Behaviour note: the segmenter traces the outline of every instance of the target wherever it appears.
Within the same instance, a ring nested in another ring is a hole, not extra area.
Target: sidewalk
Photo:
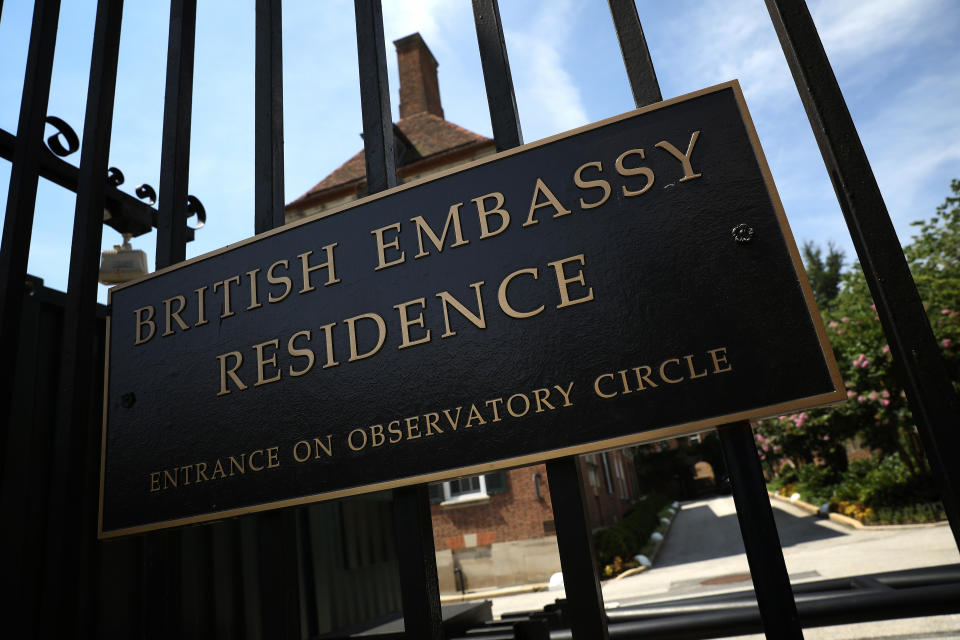
[[[539,592],[543,592],[547,591],[548,583],[532,583],[534,584],[519,585],[486,590],[468,591],[462,594],[456,594],[440,595],[441,604],[465,602],[467,601],[491,599],[520,594]]]
[[[653,569],[619,580],[608,580],[601,585],[607,608],[644,602],[752,588],[732,498],[723,497],[683,504]],[[816,517],[789,503],[774,500],[773,507],[791,581],[798,582],[960,562],[960,556],[948,525],[911,528],[856,529]],[[805,630],[805,638],[817,640],[891,637],[960,638],[960,614],[934,617],[839,626]],[[538,610],[564,596],[564,591],[535,591],[527,587],[516,587],[520,592],[490,595],[495,619],[509,612]],[[760,640],[762,635],[740,637]]]

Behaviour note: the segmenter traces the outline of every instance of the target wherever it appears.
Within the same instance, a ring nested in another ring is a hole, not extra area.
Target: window
[[[501,471],[482,475],[460,478],[449,481],[429,485],[430,503],[440,503],[447,505],[480,501],[487,499],[491,495],[506,492],[507,488],[507,479],[506,472]]]
[[[624,500],[629,498],[628,486],[624,469],[623,458],[618,454],[614,459],[615,465],[615,469],[618,480],[620,498]]]
[[[487,495],[486,488],[486,484],[484,476],[472,476],[474,477],[461,478],[443,483],[444,495],[444,501],[460,500]]]
[[[584,454],[583,458],[586,463],[588,484],[593,490],[594,495],[597,495],[600,484],[597,468],[598,464],[596,454]]]
[[[613,494],[614,490],[612,478],[609,464],[608,455],[605,451],[601,455],[602,464],[603,468],[607,491],[609,494]]]

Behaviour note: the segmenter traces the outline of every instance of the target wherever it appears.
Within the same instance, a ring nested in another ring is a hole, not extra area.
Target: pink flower
[[[867,398],[865,396],[861,395],[859,397],[858,395],[857,401],[862,404],[863,402],[864,404],[867,400]]]
[[[876,311],[876,306],[875,304],[871,304],[870,306],[871,310]]]
[[[949,308],[945,308],[941,310],[941,314],[944,315],[948,315],[952,312],[951,311]]]
[[[889,390],[885,389],[883,389],[881,393],[881,396],[884,398],[888,398],[890,397],[890,393]]]
[[[828,327],[831,329],[835,329],[840,325],[835,321],[831,321],[828,323]]]
[[[890,405],[890,400],[885,398],[880,400],[880,404],[884,407],[886,407]]]
[[[841,318],[841,322],[846,324],[850,322],[850,318],[845,316]]]
[[[885,344],[882,348],[881,350],[883,354],[889,354],[890,352],[890,348],[888,344]]]
[[[825,434],[822,438],[823,441],[829,441],[830,439],[829,435],[827,435]]]
[[[952,340],[948,338],[944,338],[941,343],[944,348],[949,348],[952,344]]]
[[[855,391],[849,390],[847,392],[847,397],[849,398],[853,398],[857,396],[857,394]]]

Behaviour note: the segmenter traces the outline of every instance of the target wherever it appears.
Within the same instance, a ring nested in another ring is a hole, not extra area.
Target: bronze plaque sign
[[[740,91],[733,81],[503,153],[430,180],[412,183],[182,263],[110,291],[100,536],[108,537],[447,478],[701,431],[715,425],[840,401],[844,393],[801,263]]]

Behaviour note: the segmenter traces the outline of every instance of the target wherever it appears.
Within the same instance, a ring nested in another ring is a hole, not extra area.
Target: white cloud
[[[901,48],[903,44],[928,37],[932,30],[937,30],[940,23],[937,16],[942,14],[940,9],[945,3],[941,0],[887,0],[883,2],[839,2],[822,0],[810,9],[825,47],[830,53],[832,63],[836,65],[849,65],[869,60],[878,54],[891,52]]]
[[[446,47],[446,31],[441,28],[450,9],[452,3],[442,0],[419,0],[415,2],[400,0],[386,0],[382,3],[385,31],[398,34],[397,38],[416,32],[420,33],[430,47]]]
[[[525,141],[532,141],[585,124],[589,119],[579,91],[570,74],[564,68],[562,47],[571,35],[572,27],[576,24],[575,9],[569,1],[551,4],[538,10],[526,24],[504,29],[511,61],[511,67]]]
[[[953,73],[923,75],[898,93],[861,129],[864,143],[891,214],[904,242],[909,237],[908,222],[930,214],[946,193],[948,178],[960,175],[960,122],[956,117],[956,105],[960,95],[960,79]],[[960,65],[960,55],[955,62]]]
[[[569,0],[542,7],[500,5],[518,105],[525,141],[531,141],[585,124],[589,119],[579,91],[564,64],[564,56],[580,7]],[[484,122],[487,118],[486,100],[476,101],[477,91],[482,89],[473,16],[468,6],[441,0],[430,0],[414,3],[389,0],[383,3],[385,31],[388,40],[415,32],[420,32],[442,67],[441,84],[445,107],[455,106],[456,111],[446,117],[468,124]],[[388,63],[394,73],[395,61],[388,53]],[[464,84],[467,73],[471,77],[472,85]]]

